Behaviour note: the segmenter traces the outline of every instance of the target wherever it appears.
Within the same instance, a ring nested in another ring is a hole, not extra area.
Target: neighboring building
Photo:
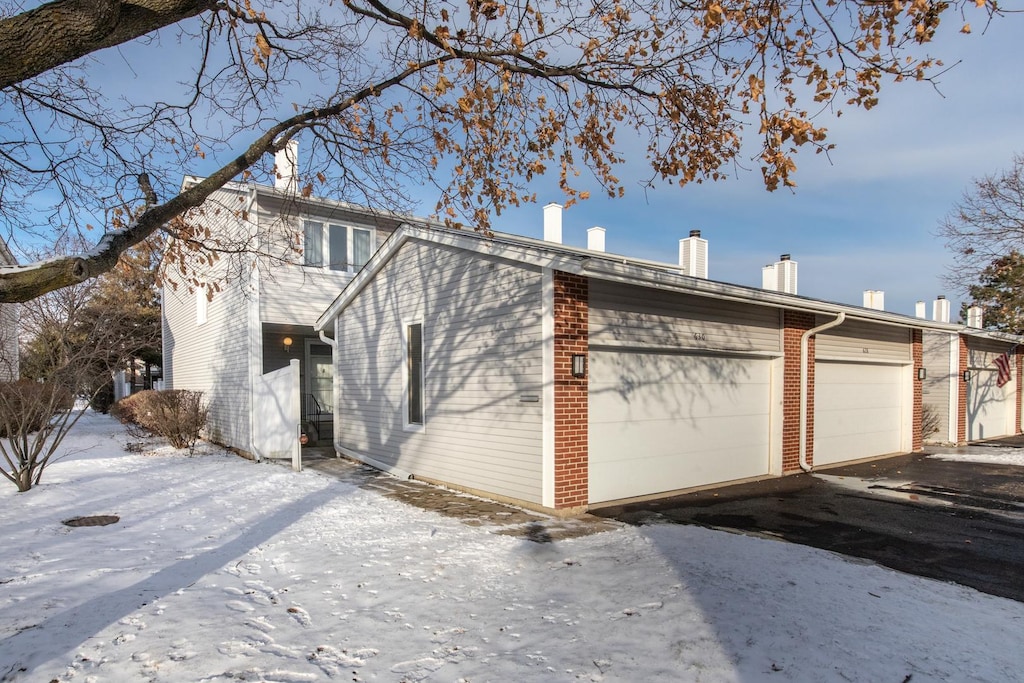
[[[336,351],[335,450],[379,468],[534,507],[570,511],[607,503],[921,449],[923,333],[957,336],[960,326],[881,311],[882,292],[873,292],[863,308],[796,296],[796,263],[785,256],[764,271],[765,290],[707,280],[706,244],[696,232],[680,243],[680,264],[654,263],[603,253],[603,229],[586,250],[560,245],[561,219],[558,205],[545,207],[545,241],[408,224],[400,227],[314,324],[340,341]]]
[[[162,287],[164,387],[205,391],[210,410],[208,438],[257,458],[268,456],[254,438],[261,424],[259,389],[261,375],[289,366],[291,359],[298,359],[304,428],[312,439],[330,440],[332,394],[331,347],[314,332],[311,324],[400,222],[394,217],[333,201],[298,196],[294,188],[293,163],[278,155],[279,182],[275,188],[232,182],[210,197],[192,221],[211,231],[209,239],[222,241],[236,250],[239,244],[247,245],[243,254],[193,266],[185,274],[172,268]],[[198,180],[186,178],[186,186]]]
[[[926,441],[940,443],[959,443],[997,438],[1021,433],[1022,410],[1024,406],[1024,384],[1020,380],[1024,364],[1024,338],[981,329],[980,309],[972,308],[968,326],[959,326],[956,332],[926,331],[924,338],[924,363],[928,376],[924,385],[924,410],[931,418],[937,431],[925,435]],[[949,302],[940,298],[935,301],[933,319],[949,321]]]
[[[20,308],[15,304],[0,304],[0,381],[10,381],[16,379],[20,376],[19,367],[19,347],[18,343],[20,315]],[[3,240],[0,238],[0,266],[11,265],[18,265],[16,260]]]

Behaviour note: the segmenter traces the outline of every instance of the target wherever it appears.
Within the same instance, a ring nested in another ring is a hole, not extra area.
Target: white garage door
[[[880,365],[819,361],[815,365],[814,425],[813,465],[820,466],[901,451],[904,415],[903,404],[903,381],[904,367],[897,365]]]
[[[594,503],[762,475],[769,471],[770,360],[595,350],[590,351],[589,408],[589,502]]]
[[[1015,386],[1012,382],[1002,387],[997,386],[997,370],[987,368],[975,368],[970,370],[970,380],[968,384],[967,413],[968,440],[976,440],[992,438],[1012,434],[1015,426],[1011,423],[1016,403],[1015,398]],[[1010,387],[1014,392],[1004,390]]]

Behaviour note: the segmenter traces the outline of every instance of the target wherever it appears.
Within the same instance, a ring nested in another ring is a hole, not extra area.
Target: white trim
[[[866,358],[849,356],[815,356],[815,362],[835,362],[852,364],[873,365],[895,365],[900,366],[913,365],[913,359],[902,360],[890,359],[883,359],[871,357]]]
[[[253,268],[250,273],[249,284],[250,289],[246,314],[247,320],[249,359],[248,387],[249,401],[249,440],[248,449],[256,460],[260,462],[260,457],[255,448],[256,421],[255,412],[255,394],[257,383],[263,372],[263,360],[261,308],[259,268]]]
[[[635,352],[639,353],[648,352],[654,354],[744,357],[771,359],[784,357],[782,351],[764,351],[709,347],[688,347],[652,344],[653,345],[643,345],[615,340],[608,340],[588,345],[590,349],[597,350]]]
[[[356,451],[351,450],[336,443],[334,447],[337,452],[345,456],[367,464],[377,469],[393,475],[401,479],[413,479],[413,474],[407,470],[401,469],[377,460]]]
[[[555,502],[555,396],[554,293],[553,270],[549,268],[542,268],[541,306],[542,318],[541,334],[542,360],[542,505],[548,508],[554,508]]]
[[[402,353],[401,365],[402,369],[402,416],[403,432],[425,432],[427,411],[426,406],[425,376],[426,372],[426,327],[420,318],[406,320],[402,320],[400,333]],[[419,381],[420,387],[421,413],[422,423],[410,423],[409,418],[409,410],[408,399],[410,384],[410,379],[408,365],[409,354],[408,341],[408,329],[414,325],[420,325],[421,359],[421,364]]]
[[[959,366],[960,350],[960,338],[958,334],[949,334],[948,353],[949,361],[948,416],[947,435],[949,443],[957,443],[959,430],[959,391],[962,378]]]
[[[303,243],[303,254],[301,266],[305,268],[322,269],[334,272],[354,274],[360,270],[365,263],[361,265],[355,265],[355,242],[354,237],[356,231],[364,232],[369,235],[368,262],[376,250],[377,231],[374,227],[353,222],[324,218],[316,214],[308,213],[301,216]],[[330,234],[332,227],[342,228],[346,230],[346,241],[345,268],[332,268],[331,263]],[[306,263],[306,246],[307,225],[310,223],[318,224],[320,236],[320,264]]]

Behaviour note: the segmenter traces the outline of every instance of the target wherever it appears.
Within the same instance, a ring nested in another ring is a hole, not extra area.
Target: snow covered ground
[[[929,456],[941,460],[971,462],[1019,466],[1024,466],[1024,449],[1011,447],[998,447],[983,446],[975,448],[971,453],[941,452]]]
[[[889,570],[814,549],[692,527],[663,525],[629,528],[551,544],[538,544],[462,524],[310,471],[299,474],[273,464],[257,465],[211,448],[193,459],[165,448],[139,454],[124,452],[127,437],[109,417],[86,415],[68,442],[72,454],[50,468],[41,487],[22,495],[7,484],[0,496],[0,680],[31,681],[551,681],[1011,681],[1024,677],[1024,604]],[[110,526],[71,528],[60,523],[73,516],[115,514],[121,521]]]

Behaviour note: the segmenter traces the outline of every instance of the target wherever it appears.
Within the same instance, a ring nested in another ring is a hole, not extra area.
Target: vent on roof
[[[604,252],[605,250],[605,240],[606,232],[604,228],[595,226],[587,230],[588,244],[588,249],[590,250]]]
[[[797,294],[798,276],[798,265],[796,261],[791,260],[791,254],[782,254],[776,263],[764,266],[762,270],[762,288],[772,291],[778,291],[791,294]]]
[[[708,241],[702,238],[700,230],[691,230],[688,238],[679,240],[679,264],[683,274],[704,279],[708,278]]]
[[[294,140],[289,140],[282,149],[275,153],[275,188],[291,193],[297,192],[297,163],[298,143]]]
[[[544,217],[544,221],[543,228],[545,241],[562,244],[562,205],[555,203],[549,203],[543,207]]]
[[[933,303],[933,321],[946,323],[950,323],[950,303],[943,295],[939,295]]]
[[[972,328],[979,329],[983,329],[983,309],[979,306],[972,306],[967,309],[967,326]]]
[[[880,290],[865,290],[863,293],[863,307],[878,310],[884,310],[884,291]]]

